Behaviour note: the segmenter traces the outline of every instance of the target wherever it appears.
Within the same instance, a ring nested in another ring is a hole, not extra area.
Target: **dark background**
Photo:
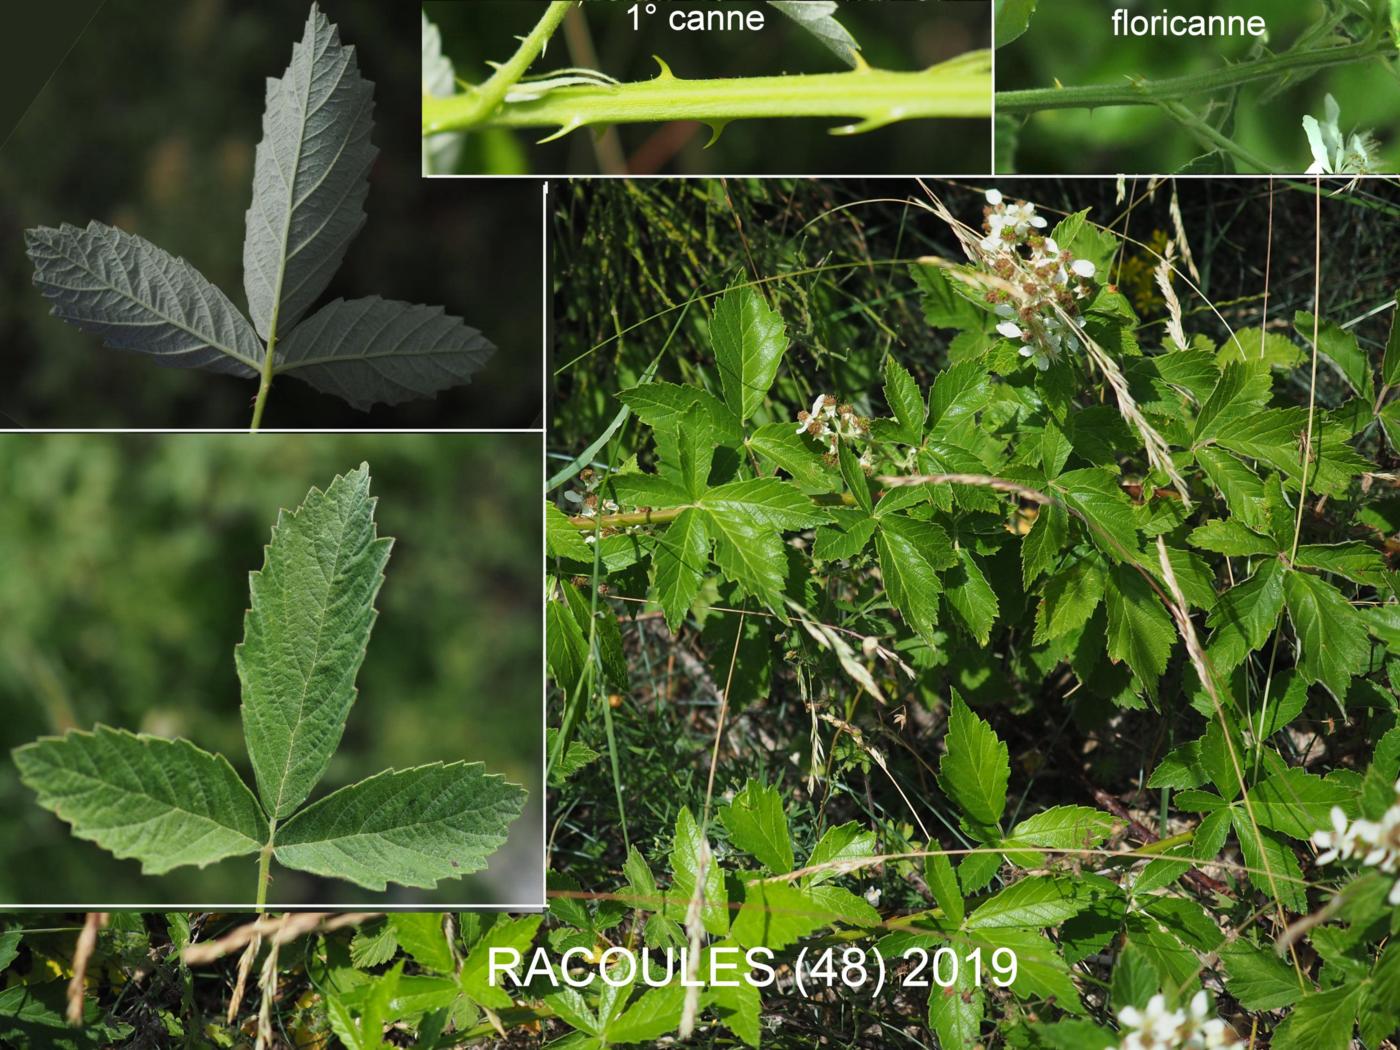
[[[441,882],[435,893],[393,887],[384,895],[274,866],[269,903],[533,903],[542,899],[542,835],[539,439],[538,435],[348,434],[0,435],[0,756],[0,901],[30,904],[217,904],[253,901],[258,860],[252,855],[154,877],[73,835],[20,784],[9,751],[42,735],[102,723],[167,736],[183,736],[228,758],[250,786],[233,649],[242,638],[250,571],[260,568],[277,510],[298,506],[310,489],[368,461],[379,534],[396,538],[342,744],[310,801],[382,770],[436,761],[477,760],[529,790],[524,812],[485,873]]]
[[[909,122],[852,137],[830,136],[827,130],[848,121],[803,119],[735,121],[711,149],[709,128],[692,123],[622,125],[615,130],[628,168],[610,169],[601,159],[587,128],[543,146],[534,145],[549,129],[473,134],[459,162],[459,171],[507,173],[631,173],[640,174],[780,173],[853,174],[887,172],[957,172],[986,170],[990,162],[990,120],[980,118]],[[766,4],[728,0],[726,8],[763,9],[766,27],[760,32],[673,32],[666,23],[667,0],[634,31],[629,0],[593,0],[570,15],[586,28],[598,61],[571,48],[562,26],[531,74],[569,66],[593,67],[622,81],[651,80],[659,71],[653,55],[660,56],[679,78],[699,78],[840,72],[848,67],[790,18]],[[836,13],[839,21],[860,44],[867,63],[878,67],[912,72],[990,44],[990,3],[937,0],[847,0]],[[430,0],[421,7],[442,32],[444,49],[459,79],[479,84],[490,73],[485,60],[506,61],[545,10],[544,0]],[[710,4],[689,3],[686,8],[709,8]]]
[[[997,90],[1090,84],[1126,84],[1129,75],[1154,79],[1206,72],[1246,58],[1259,39],[1252,36],[1194,38],[1113,36],[1112,13],[1121,6],[1132,15],[1151,16],[1167,6],[1171,14],[1261,15],[1266,19],[1270,52],[1281,53],[1320,16],[1321,0],[1291,0],[1287,3],[1250,0],[1183,0],[1104,3],[1100,0],[1041,0],[1025,34],[996,53]],[[1009,116],[1004,120],[1019,129],[1012,157],[998,141],[997,168],[1029,173],[1118,172],[1164,173],[1177,171],[1207,150],[1188,132],[1152,105],[1042,111],[1029,117]],[[1301,121],[1305,113],[1323,119],[1325,95],[1330,91],[1340,104],[1342,131],[1373,128],[1382,145],[1381,171],[1400,169],[1400,140],[1397,136],[1397,82],[1381,63],[1374,61],[1330,68],[1292,84],[1271,100],[1260,102],[1268,82],[1244,86],[1239,93],[1230,137],[1278,170],[1302,172],[1313,162]],[[1214,96],[1202,94],[1182,101],[1199,114]]]
[[[107,0],[0,150],[0,344],[5,350],[5,381],[0,386],[0,427],[247,427],[256,382],[155,366],[141,355],[105,349],[98,340],[49,316],[48,304],[34,288],[22,238],[25,227],[97,220],[134,232],[192,263],[243,309],[241,254],[255,145],[260,140],[265,78],[281,76],[303,31],[309,4],[211,0]],[[540,418],[540,194],[539,185],[515,180],[472,183],[425,183],[420,176],[419,96],[411,92],[417,60],[405,44],[410,8],[366,0],[324,0],[321,7],[356,51],[362,74],[375,83],[375,143],[381,150],[371,174],[366,223],[321,301],[371,295],[442,306],[485,334],[499,350],[468,386],[365,414],[288,377],[274,383],[263,423],[269,427],[528,427]]]

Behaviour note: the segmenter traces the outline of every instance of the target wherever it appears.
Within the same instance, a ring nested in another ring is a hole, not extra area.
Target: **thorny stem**
[[[256,913],[261,914],[265,913],[265,908],[268,886],[270,882],[270,864],[274,846],[277,821],[275,817],[269,822],[269,833],[268,840],[260,852],[259,859],[259,877],[256,901]]]
[[[269,340],[261,372],[260,384],[256,396],[250,428],[250,433],[256,433],[260,429],[263,412],[274,374],[276,336],[275,331]]]
[[[858,123],[836,129],[837,133],[854,134],[906,120],[940,117],[984,117],[991,114],[990,53],[978,50],[919,72],[897,72],[867,67],[842,73],[707,79],[678,79],[662,63],[662,73],[652,80],[625,84],[555,88],[536,100],[506,103],[491,112],[483,112],[472,94],[423,99],[422,135],[479,128],[556,127],[554,138],[584,126],[642,122],[692,120],[719,126],[736,119],[795,117],[854,118]]]
[[[1158,80],[1139,80],[1124,86],[1108,84],[1027,89],[997,92],[995,98],[997,114],[1029,113],[1051,109],[1150,104],[1218,92],[1253,82],[1355,62],[1377,55],[1395,55],[1396,47],[1378,39],[1294,53],[1288,52],[1252,61],[1241,62],[1208,72]]]
[[[500,107],[511,87],[518,83],[533,62],[543,51],[548,41],[563,20],[574,0],[554,0],[533,30],[523,39],[515,54],[484,82],[469,93],[453,96],[458,102],[467,126],[482,124]],[[429,96],[424,96],[424,123],[426,136]]]

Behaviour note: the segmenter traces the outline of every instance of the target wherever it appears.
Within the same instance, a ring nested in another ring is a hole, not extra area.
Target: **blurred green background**
[[[735,121],[709,150],[710,129],[692,122],[622,126],[600,139],[583,130],[546,145],[535,145],[549,130],[497,131],[469,136],[457,169],[463,172],[617,174],[799,173],[966,172],[986,170],[990,162],[990,121],[983,118],[909,122],[850,138],[826,133],[844,121],[811,119]],[[591,67],[623,81],[650,80],[659,72],[654,56],[664,59],[678,78],[698,78],[840,72],[847,67],[810,34],[772,7],[749,0],[728,0],[726,7],[763,10],[766,28],[757,32],[673,32],[666,23],[667,0],[634,31],[630,0],[592,0],[573,11],[533,73],[571,66]],[[990,44],[990,2],[950,2],[943,0],[847,0],[836,13],[871,65],[902,71],[918,70]],[[544,0],[434,0],[422,4],[423,12],[441,29],[444,49],[461,81],[480,82],[490,73],[485,61],[506,61],[545,9]],[[710,8],[713,4],[689,3],[686,8]]]
[[[1251,36],[1197,38],[1113,36],[1112,14],[1119,6],[1135,17],[1159,14],[1164,7],[1173,15],[1262,15],[1266,20],[1270,53],[1284,52],[1319,18],[1326,6],[1321,0],[1261,3],[1256,0],[1119,0],[1041,0],[1023,36],[996,52],[997,91],[1094,84],[1126,85],[1129,75],[1156,79],[1210,71],[1249,58],[1259,39]],[[1152,105],[1040,111],[1029,118],[1012,114],[998,120],[997,170],[1031,173],[1176,172],[1207,151],[1194,136]],[[1341,106],[1341,130],[1373,129],[1383,148],[1379,171],[1400,171],[1400,110],[1395,103],[1400,90],[1395,74],[1375,60],[1330,68],[1294,82],[1270,100],[1262,98],[1270,82],[1247,85],[1238,92],[1228,136],[1277,170],[1301,172],[1313,162],[1301,121],[1306,113],[1323,118],[1325,94],[1332,93]],[[1183,100],[1200,115],[1208,102],[1229,97],[1202,95]],[[1007,139],[1007,127],[1018,129]]]
[[[25,227],[98,219],[144,237],[188,260],[244,309],[241,256],[255,145],[260,137],[265,78],[281,76],[302,33],[310,4],[214,0],[108,0],[53,75],[0,152],[0,344],[6,348],[0,425],[18,427],[247,427],[257,383],[231,377],[157,367],[140,355],[105,349],[98,340],[49,316],[49,305],[33,287],[22,236]],[[540,419],[541,222],[539,184],[513,180],[482,183],[423,182],[420,175],[419,97],[405,27],[412,11],[370,0],[323,0],[321,7],[356,49],[362,73],[375,83],[375,142],[381,151],[372,171],[366,223],[321,301],[371,295],[443,306],[486,334],[499,351],[472,383],[427,399],[363,413],[296,380],[281,379],[273,388],[264,422],[268,427],[527,427]],[[7,12],[7,30],[24,39],[22,11]]]
[[[279,508],[295,508],[310,489],[367,460],[370,465],[379,532],[396,538],[343,744],[311,799],[386,768],[440,760],[479,760],[530,790],[525,812],[486,873],[442,882],[434,893],[392,887],[387,897],[275,866],[270,902],[341,903],[379,899],[392,903],[527,903],[542,900],[542,842],[539,437],[535,435],[377,434],[0,435],[0,712],[0,900],[24,903],[212,904],[252,901],[257,858],[249,856],[151,879],[87,841],[78,840],[19,783],[8,751],[43,734],[101,723],[168,736],[182,735],[227,757],[251,785],[241,726],[233,647],[242,637],[250,571],[259,568]]]

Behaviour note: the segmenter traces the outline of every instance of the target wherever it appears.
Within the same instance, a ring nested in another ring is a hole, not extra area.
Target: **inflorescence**
[[[983,228],[986,234],[979,245],[986,254],[984,264],[1003,281],[1017,288],[1019,295],[1003,289],[990,289],[986,297],[1003,320],[996,329],[1005,338],[1024,341],[1019,352],[1043,372],[1062,352],[1080,349],[1071,319],[1077,314],[1079,302],[1093,294],[1096,265],[1087,259],[1078,259],[1041,232],[1048,223],[1035,212],[1035,205],[1022,201],[1008,203],[999,190],[987,190]]]

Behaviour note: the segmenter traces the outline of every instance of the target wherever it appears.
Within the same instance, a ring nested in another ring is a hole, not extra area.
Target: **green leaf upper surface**
[[[280,513],[261,569],[250,574],[251,606],[244,619],[244,640],[234,651],[243,693],[244,734],[262,802],[269,816],[279,819],[296,809],[319,780],[336,749],[356,693],[355,682],[376,614],[373,606],[393,540],[376,536],[367,464],[336,479],[324,492],[313,488],[297,511]]]
[[[954,691],[946,738],[947,750],[940,763],[940,782],[944,790],[973,821],[984,826],[996,826],[1005,807],[1010,768],[1008,749],[988,725],[970,709],[958,694]]]
[[[653,554],[654,586],[669,628],[675,631],[698,594],[704,572],[708,564],[709,539],[704,513],[694,508],[686,508],[657,539]]]
[[[1359,615],[1343,595],[1332,585],[1308,573],[1289,571],[1284,576],[1284,592],[1290,619],[1298,638],[1300,653],[1297,667],[1300,673],[1310,681],[1324,685],[1340,703],[1345,699],[1352,677],[1364,669],[1369,649],[1366,629]]]
[[[459,318],[447,315],[443,307],[418,305],[372,296],[348,301],[336,299],[306,319],[278,343],[273,372],[293,376],[366,412],[376,403],[391,404],[427,396],[466,382],[484,367],[496,348],[477,331]]]
[[[751,287],[737,287],[729,290],[720,298],[711,321],[711,335],[726,405],[741,421],[746,420],[760,407],[776,375],[779,364],[788,344],[782,317],[769,307],[760,294]]]
[[[720,818],[729,832],[732,844],[752,854],[774,874],[785,874],[793,869],[794,857],[782,800],[776,787],[767,786],[759,781],[749,780],[739,794],[719,811]]]
[[[369,140],[373,124],[373,85],[360,76],[353,48],[341,46],[337,29],[314,4],[308,15],[303,39],[295,46],[284,77],[267,81],[262,138],[256,151],[252,200],[247,212],[243,259],[245,288],[255,328],[264,339],[287,332],[323,292],[343,260],[349,244],[364,223],[369,170],[378,152]]]
[[[523,807],[527,792],[498,775],[487,774],[482,763],[455,762],[450,764],[434,763],[403,770],[389,770],[337,791],[298,812],[276,830],[275,857],[282,865],[329,877],[344,878],[373,891],[383,890],[388,883],[432,889],[438,880],[457,877],[483,868],[491,854],[505,841],[510,826]]]
[[[52,304],[52,314],[81,329],[98,334],[109,347],[151,354],[160,365],[194,368],[247,377],[257,376],[266,352],[251,325],[225,295],[185,260],[175,257],[142,238],[94,221],[84,229],[65,224],[57,228],[41,227],[26,231],[26,250],[34,266],[34,283]]]
[[[45,737],[13,751],[21,780],[38,794],[38,802],[71,825],[75,836],[93,841],[119,858],[136,858],[146,874],[160,874],[185,864],[204,866],[230,856],[257,852],[268,840],[268,824],[252,793],[224,758],[202,750],[187,740],[138,735],[100,725],[91,732],[71,731],[62,737]]]
[[[1176,635],[1170,616],[1148,584],[1135,570],[1121,565],[1113,568],[1105,597],[1108,625],[1108,656],[1114,661],[1125,661],[1150,696],[1156,697],[1157,684],[1165,669]]]

